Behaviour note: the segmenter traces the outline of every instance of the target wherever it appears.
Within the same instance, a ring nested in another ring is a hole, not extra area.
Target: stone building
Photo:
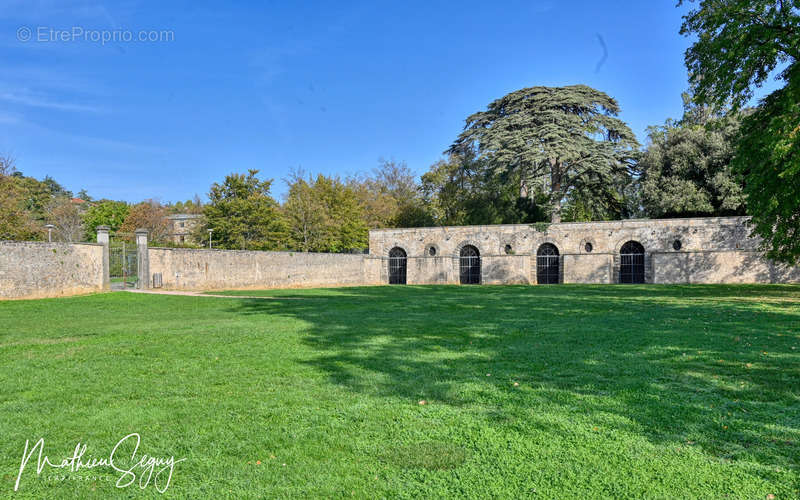
[[[173,243],[178,244],[188,244],[199,243],[194,240],[193,236],[193,232],[202,216],[197,214],[175,214],[166,217],[168,218],[170,238]]]
[[[750,236],[747,217],[724,217],[720,218],[691,218],[656,220],[633,220],[581,223],[498,225],[371,230],[369,235],[370,259],[380,260],[380,282],[418,284],[488,284],[623,283],[777,283],[800,282],[800,268],[781,265],[765,259],[758,250],[759,240]]]

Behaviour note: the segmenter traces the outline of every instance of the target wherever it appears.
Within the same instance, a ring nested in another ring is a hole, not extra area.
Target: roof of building
[[[175,214],[167,216],[167,219],[174,220],[179,220],[194,219],[202,217],[202,215],[198,214]]]

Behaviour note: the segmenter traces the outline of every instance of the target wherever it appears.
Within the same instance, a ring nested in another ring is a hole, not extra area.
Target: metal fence
[[[127,235],[118,234],[110,239],[109,246],[109,272],[112,289],[119,289],[136,287],[138,278],[138,264],[137,247],[135,242],[129,241]]]

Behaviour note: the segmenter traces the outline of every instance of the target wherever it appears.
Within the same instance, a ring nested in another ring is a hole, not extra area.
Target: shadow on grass
[[[407,399],[411,405],[421,399],[457,407],[472,406],[497,426],[535,425],[545,428],[554,424],[535,417],[537,407],[574,415],[594,414],[620,429],[646,436],[651,442],[696,446],[720,460],[750,460],[766,466],[797,469],[800,458],[800,286],[642,286],[379,287],[281,293],[281,297],[305,297],[304,301],[239,300],[231,306],[237,314],[288,316],[310,323],[306,341],[318,355],[306,362],[327,374],[332,382],[366,395]]]

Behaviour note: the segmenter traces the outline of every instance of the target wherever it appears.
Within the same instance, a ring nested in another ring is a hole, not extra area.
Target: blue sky
[[[65,0],[0,0],[0,151],[12,153],[25,175],[52,176],[73,191],[86,187],[92,196],[137,201],[147,198],[174,201],[206,194],[210,184],[231,172],[257,168],[263,177],[275,179],[273,192],[279,199],[286,189],[283,180],[291,168],[344,176],[374,168],[381,157],[405,161],[418,174],[424,173],[461,130],[465,117],[512,90],[535,85],[587,84],[615,96],[622,108],[621,116],[644,144],[646,127],[681,115],[681,94],[688,86],[683,54],[690,42],[678,34],[683,8],[676,8],[674,0],[659,1],[393,2],[222,2],[207,7],[198,2],[104,2]],[[89,30],[170,31],[165,40],[153,42],[95,42]],[[76,33],[78,27],[78,40],[52,40],[51,28]],[[17,39],[20,27],[30,28],[33,39],[23,42]]]

